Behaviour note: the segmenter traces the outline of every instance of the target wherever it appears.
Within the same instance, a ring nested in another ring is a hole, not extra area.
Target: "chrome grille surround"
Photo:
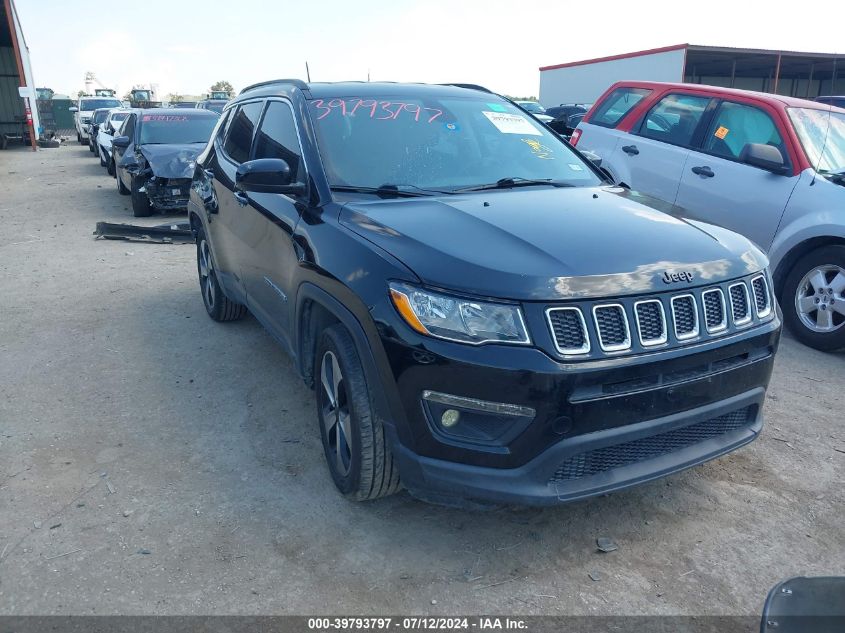
[[[634,312],[640,343],[646,347],[661,345],[667,342],[668,338],[668,332],[664,308],[662,302],[658,299],[641,300],[634,303]],[[659,325],[661,326],[660,335],[644,337],[644,329],[653,327],[652,323],[643,323],[647,319],[651,319],[652,315],[643,315],[642,311],[653,305],[657,306],[659,313]]]
[[[630,349],[631,345],[631,337],[627,314],[623,305],[619,303],[610,303],[597,305],[593,307],[593,317],[595,326],[598,333],[599,343],[603,351],[608,352],[616,352]],[[611,322],[614,313],[621,316],[621,321],[619,324],[623,329],[623,337],[621,341],[615,342],[605,343],[605,338],[619,333],[609,330],[617,325]]]
[[[582,310],[577,307],[562,307],[558,308],[550,308],[546,309],[546,317],[553,336],[552,336],[557,352],[563,355],[576,355],[589,353],[591,349],[590,338]],[[564,315],[575,316],[577,320],[577,324],[580,328],[581,334],[583,341],[580,346],[568,346],[565,337],[572,332],[561,332],[561,328],[572,328],[574,324],[570,319],[569,323],[563,324],[557,318],[558,324],[556,328],[556,317]]]
[[[680,341],[696,338],[699,334],[699,326],[698,305],[694,294],[683,294],[672,297],[671,302],[673,324],[676,338]],[[679,325],[679,310],[676,302],[680,302],[687,298],[691,304],[693,325],[689,331],[679,332],[678,323]]]
[[[712,334],[728,330],[728,325],[727,314],[724,293],[721,288],[712,288],[702,292],[702,300],[705,318],[705,327],[708,333]],[[711,297],[716,297],[712,300],[719,302],[713,307]],[[711,326],[711,313],[714,318]],[[720,320],[714,320],[718,316]],[[718,308],[718,313],[714,311]]]
[[[765,275],[758,275],[751,279],[751,284],[755,299],[755,309],[757,317],[761,319],[769,316],[772,311],[772,300],[767,281]],[[761,309],[761,299],[764,306]]]
[[[752,320],[752,310],[748,288],[744,282],[737,282],[729,286],[728,291],[730,297],[731,315],[733,322],[736,326],[743,326],[749,324]]]

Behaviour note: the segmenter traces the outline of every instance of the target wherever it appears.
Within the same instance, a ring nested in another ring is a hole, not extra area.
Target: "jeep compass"
[[[743,236],[707,224],[677,219],[648,204],[650,200],[609,184],[583,156],[508,100],[476,86],[375,83],[307,83],[281,79],[248,87],[227,105],[206,148],[197,159],[188,211],[196,238],[200,289],[209,316],[227,322],[251,312],[293,357],[300,375],[315,390],[316,414],[328,468],[339,491],[354,499],[373,499],[405,488],[416,497],[443,504],[475,500],[498,503],[553,504],[616,490],[697,465],[751,442],[762,429],[761,413],[781,326],[764,255]]]

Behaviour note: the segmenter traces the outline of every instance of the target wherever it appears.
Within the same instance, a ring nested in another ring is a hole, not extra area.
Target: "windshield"
[[[173,144],[204,143],[208,141],[217,121],[216,117],[210,116],[197,116],[161,114],[146,114],[141,116],[140,144]]]
[[[547,180],[582,186],[593,186],[602,183],[598,176],[562,141],[511,104],[490,95],[485,98],[429,97],[422,99],[396,98],[386,95],[376,99],[352,97],[312,100],[309,109],[316,128],[317,141],[330,184],[334,186],[378,187],[387,184],[437,190],[466,188],[494,183],[502,179]]]
[[[543,114],[547,111],[538,103],[534,102],[517,102],[521,107],[529,112],[536,114]]]
[[[93,117],[93,121],[96,125],[102,122],[107,118],[108,114],[108,110],[104,110],[102,111],[98,111],[94,113]]]
[[[807,108],[788,108],[789,116],[796,131],[809,161],[821,173],[845,171],[845,114],[835,113],[830,111]]]
[[[105,98],[100,99],[81,99],[79,109],[82,111],[89,111],[101,108],[113,108],[121,106],[121,102],[117,99]]]

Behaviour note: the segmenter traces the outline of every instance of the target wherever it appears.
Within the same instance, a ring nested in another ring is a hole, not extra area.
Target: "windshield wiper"
[[[517,187],[539,185],[546,185],[554,187],[573,187],[573,184],[549,179],[530,179],[519,177],[510,177],[506,178],[502,178],[493,183],[458,189],[455,190],[456,193],[465,192],[499,189],[507,189]]]
[[[439,194],[448,194],[452,192],[425,189],[412,185],[407,185],[385,184],[378,187],[359,186],[347,185],[331,185],[329,189],[336,191],[358,193],[370,193],[385,197],[427,197]],[[399,188],[406,187],[415,189],[415,191],[406,191]]]

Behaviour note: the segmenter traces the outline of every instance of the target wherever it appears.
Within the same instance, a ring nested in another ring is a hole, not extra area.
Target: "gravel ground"
[[[336,493],[323,462],[312,394],[295,375],[291,362],[252,317],[233,324],[215,324],[205,314],[197,286],[194,246],[95,241],[91,234],[97,220],[133,222],[128,202],[88,150],[74,143],[56,150],[0,151],[0,614],[288,614],[293,613],[756,614],[770,586],[791,575],[845,574],[845,532],[843,525],[845,430],[837,407],[845,387],[844,356],[819,353],[784,338],[766,407],[767,425],[759,441],[713,463],[621,493],[551,509],[512,508],[480,513],[430,506],[401,495],[367,504],[350,503]],[[620,549],[607,555],[596,551],[599,536],[613,537]]]

